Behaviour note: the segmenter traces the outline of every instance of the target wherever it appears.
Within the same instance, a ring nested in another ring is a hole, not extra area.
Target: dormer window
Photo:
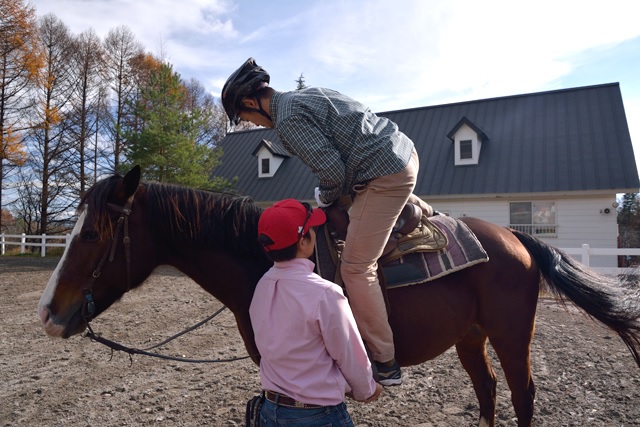
[[[274,176],[280,166],[286,158],[290,157],[284,148],[279,145],[265,139],[263,139],[256,147],[251,155],[258,157],[258,178],[269,178]]]
[[[488,139],[486,133],[478,126],[464,116],[453,128],[447,135],[450,140],[454,143],[454,153],[455,165],[478,165],[482,143]]]
[[[278,168],[282,162],[284,158],[275,156],[270,151],[263,147],[263,148],[259,150],[257,154],[258,160],[258,178],[269,178],[274,176]]]

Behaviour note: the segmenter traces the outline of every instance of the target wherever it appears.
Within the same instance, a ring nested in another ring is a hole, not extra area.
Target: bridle
[[[120,232],[124,227],[124,235],[123,242],[125,249],[125,254],[127,277],[127,287],[125,293],[131,289],[131,257],[129,229],[129,217],[131,213],[131,209],[135,195],[135,193],[128,198],[126,203],[123,207],[110,203],[106,205],[111,209],[120,213],[113,236],[111,247],[104,253],[92,274],[92,280],[90,286],[83,289],[83,293],[85,301],[82,311],[82,316],[88,328],[90,329],[89,322],[92,318],[95,312],[95,303],[93,299],[92,290],[97,280],[100,276],[107,260],[113,262]]]
[[[95,333],[91,327],[90,323],[95,313],[95,304],[92,291],[107,261],[112,262],[114,258],[120,233],[123,229],[123,243],[125,251],[126,269],[127,275],[126,292],[131,289],[131,249],[129,231],[129,218],[135,195],[135,193],[130,196],[123,207],[110,203],[106,206],[120,214],[113,235],[111,246],[106,250],[93,272],[90,286],[83,289],[84,302],[81,310],[81,314],[87,329],[84,335],[92,340],[100,343],[116,351],[128,352],[131,363],[133,354],[139,354],[169,360],[193,363],[211,363],[230,362],[250,358],[250,355],[223,359],[191,359],[168,356],[149,351],[165,344],[203,325],[225,310],[224,306],[207,318],[159,343],[144,349],[131,348],[105,338]]]

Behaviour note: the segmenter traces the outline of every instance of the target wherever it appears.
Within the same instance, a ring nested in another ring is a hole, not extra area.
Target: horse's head
[[[139,285],[150,272],[154,266],[145,266],[139,257],[143,241],[149,237],[144,223],[143,202],[140,197],[143,187],[139,189],[140,169],[135,167],[123,177],[115,175],[95,184],[82,199],[79,209],[80,214],[71,236],[70,244],[52,275],[39,302],[38,314],[46,333],[52,336],[67,338],[84,330],[86,322],[104,311],[132,287]],[[132,275],[132,262],[136,263],[136,269]]]

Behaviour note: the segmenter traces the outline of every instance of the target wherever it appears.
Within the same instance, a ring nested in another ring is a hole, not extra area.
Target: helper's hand
[[[319,208],[325,208],[330,206],[332,204],[330,203],[324,203],[320,198],[320,192],[319,187],[315,187],[314,194],[315,199],[317,204]]]
[[[364,400],[361,401],[364,403],[370,403],[376,401],[380,396],[383,390],[383,386],[381,384],[377,383],[376,384],[376,389],[373,395],[368,398]]]

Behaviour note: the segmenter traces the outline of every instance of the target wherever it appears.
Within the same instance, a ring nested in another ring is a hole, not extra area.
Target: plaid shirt
[[[358,102],[335,91],[321,88],[311,88],[290,92],[275,92],[270,103],[270,113],[278,135],[287,151],[297,156],[318,176],[322,202],[329,203],[341,196],[350,194],[354,185],[379,177],[397,173],[404,169],[409,161],[414,147],[413,142],[399,130],[396,124],[388,119],[377,116],[366,107]]]

